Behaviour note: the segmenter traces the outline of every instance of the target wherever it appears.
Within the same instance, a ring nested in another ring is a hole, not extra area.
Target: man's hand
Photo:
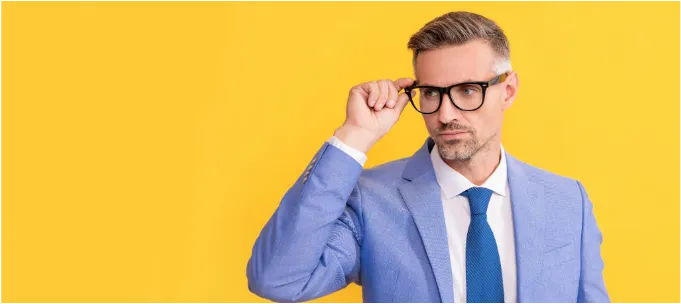
[[[349,94],[346,113],[346,119],[342,126],[337,129],[333,135],[346,144],[365,153],[380,139],[386,134],[398,120],[409,99],[406,93],[399,93],[403,88],[413,84],[414,80],[409,78],[402,78],[392,81],[388,79],[362,83],[352,88]]]

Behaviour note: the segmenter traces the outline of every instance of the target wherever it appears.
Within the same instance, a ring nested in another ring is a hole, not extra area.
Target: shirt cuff
[[[327,141],[332,145],[343,151],[354,159],[363,167],[368,157],[362,152],[344,143],[339,139],[333,136]]]

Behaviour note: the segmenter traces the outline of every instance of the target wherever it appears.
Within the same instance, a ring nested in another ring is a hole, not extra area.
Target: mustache
[[[472,132],[474,131],[470,128],[464,125],[453,122],[442,126],[443,127],[438,128],[437,131],[439,133],[447,131],[465,131]]]

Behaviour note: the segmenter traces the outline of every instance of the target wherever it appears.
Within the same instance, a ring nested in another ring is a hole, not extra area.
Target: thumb
[[[400,78],[393,82],[398,92],[408,86],[413,84],[416,81],[410,78]]]

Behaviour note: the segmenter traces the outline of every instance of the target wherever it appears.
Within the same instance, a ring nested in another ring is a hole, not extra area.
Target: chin
[[[436,142],[440,154],[443,159],[454,160],[465,160],[469,159],[473,155],[472,151],[475,144],[469,140],[462,140],[456,139],[454,140],[447,140],[445,141],[441,140]]]

